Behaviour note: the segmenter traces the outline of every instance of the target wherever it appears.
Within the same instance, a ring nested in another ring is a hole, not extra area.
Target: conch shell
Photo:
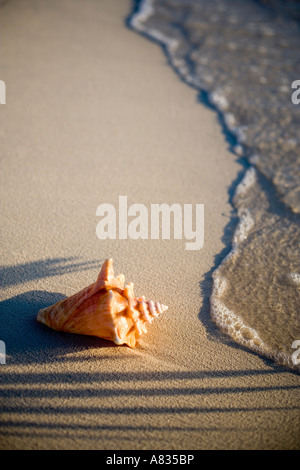
[[[143,334],[147,332],[146,323],[152,323],[153,318],[166,311],[168,307],[157,302],[146,301],[144,297],[135,298],[133,291],[133,282],[125,286],[125,279],[123,273],[115,278],[113,267],[113,259],[107,259],[103,265],[96,281],[76,294],[62,300],[51,306],[38,311],[37,320],[55,330],[78,334],[95,336],[110,340],[119,345],[126,344],[131,347],[135,347],[137,339]]]

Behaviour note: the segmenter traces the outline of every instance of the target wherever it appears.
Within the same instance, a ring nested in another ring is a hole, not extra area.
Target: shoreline
[[[260,159],[255,153],[255,147],[251,148],[251,142],[247,138],[247,125],[236,118],[224,93],[214,82],[209,84],[205,90],[201,84],[201,74],[197,74],[196,70],[197,64],[187,48],[193,45],[185,36],[183,29],[179,27],[173,28],[171,21],[161,20],[160,29],[156,29],[156,13],[154,0],[142,0],[136,4],[132,14],[127,20],[127,24],[138,33],[161,47],[167,59],[169,65],[182,82],[196,90],[201,102],[208,106],[216,112],[226,138],[230,143],[230,150],[239,157],[239,162],[244,168],[242,179],[239,175],[231,184],[230,202],[235,213],[232,217],[232,221],[237,218],[238,222],[235,227],[230,245],[230,250],[212,269],[213,286],[210,298],[211,308],[211,319],[221,330],[239,344],[292,370],[299,371],[299,367],[292,361],[294,354],[291,345],[297,336],[297,326],[294,327],[293,334],[287,343],[270,344],[264,340],[265,331],[263,327],[257,331],[250,322],[244,319],[243,311],[229,309],[223,299],[225,292],[232,287],[224,275],[227,266],[231,264],[227,271],[234,269],[234,265],[242,244],[253,232],[265,228],[255,213],[255,206],[258,202],[258,196],[254,200],[254,192],[251,188],[265,176],[257,164]],[[264,189],[260,187],[265,203],[265,216],[268,216],[267,198],[271,198],[271,194],[264,194]],[[280,210],[284,203],[280,198],[278,193],[272,202]],[[297,284],[296,279],[299,275],[292,272],[287,274],[285,284],[289,283],[292,276],[295,280],[295,288]],[[267,341],[277,332],[273,329],[269,333]],[[272,193],[276,192],[276,187],[272,179],[269,183],[274,186]],[[290,206],[285,206],[287,216],[291,210]],[[199,52],[205,55],[205,51],[199,45]],[[283,251],[282,256],[288,257],[288,253]],[[284,292],[281,293],[282,302],[284,302]],[[269,305],[265,304],[262,309],[268,309]],[[291,309],[291,317],[296,313]],[[298,297],[296,291],[293,297]],[[278,320],[275,315],[274,321]],[[179,51],[183,48],[185,52]],[[278,328],[284,326],[279,324]],[[193,34],[193,28],[190,33]]]

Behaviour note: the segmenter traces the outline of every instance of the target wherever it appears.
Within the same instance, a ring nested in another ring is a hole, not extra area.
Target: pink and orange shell
[[[124,275],[114,276],[113,259],[107,259],[103,265],[96,281],[76,294],[62,300],[51,306],[39,311],[37,317],[38,321],[55,330],[84,335],[90,335],[110,340],[119,345],[125,344],[133,348],[141,335],[147,332],[146,323],[152,323],[153,318],[166,311],[168,307],[157,302],[146,301],[144,297],[134,298],[133,283],[126,285]]]

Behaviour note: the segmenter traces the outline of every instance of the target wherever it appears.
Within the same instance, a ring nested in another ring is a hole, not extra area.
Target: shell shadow
[[[71,334],[55,331],[40,323],[36,319],[37,314],[40,309],[51,305],[66,297],[66,296],[60,293],[55,293],[44,291],[30,291],[0,302],[0,339],[4,341],[6,346],[7,363],[11,364],[46,363],[52,362],[59,357],[63,359],[67,354],[79,352],[91,348],[115,347],[111,342],[94,337]]]

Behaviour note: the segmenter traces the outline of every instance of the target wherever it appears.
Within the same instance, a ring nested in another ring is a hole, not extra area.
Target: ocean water
[[[211,103],[222,115],[226,128],[234,137],[236,143],[233,149],[248,165],[243,178],[236,188],[233,203],[239,219],[233,238],[231,251],[213,273],[213,288],[211,296],[211,318],[223,331],[240,344],[288,367],[300,370],[293,343],[300,338],[300,105],[292,104],[292,82],[300,79],[300,3],[295,1],[207,0],[142,0],[131,17],[130,24],[133,29],[159,42],[164,48],[171,65],[186,83],[205,93]]]

